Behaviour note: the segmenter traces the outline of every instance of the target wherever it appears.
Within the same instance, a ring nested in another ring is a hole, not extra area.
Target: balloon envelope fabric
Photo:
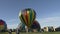
[[[4,22],[6,21],[0,20],[0,30],[2,30],[6,28],[7,26],[8,25]]]
[[[23,23],[29,27],[30,27],[36,17],[36,14],[34,10],[30,8],[28,8],[23,10],[19,13],[19,17],[22,23]]]
[[[36,30],[40,29],[40,24],[35,20],[31,26],[32,29],[38,29]]]

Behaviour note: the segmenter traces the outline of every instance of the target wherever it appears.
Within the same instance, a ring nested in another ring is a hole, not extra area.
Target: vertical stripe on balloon
[[[32,22],[32,11],[30,9],[30,25]]]
[[[21,22],[25,23],[24,22],[22,18],[22,16],[18,17],[20,18]]]
[[[37,17],[35,16],[36,14],[34,10],[34,19]]]
[[[30,13],[31,12],[27,11],[28,17],[28,25],[30,25]]]
[[[28,16],[28,27],[30,27],[30,23],[31,25],[30,20],[30,9],[27,10]]]
[[[27,25],[28,23],[28,15],[27,10],[25,15],[26,21]]]
[[[22,18],[22,12],[20,10],[19,17],[22,23],[23,22],[24,22]]]
[[[32,20],[31,15],[31,9],[29,12],[29,26],[31,26],[31,18]]]
[[[34,16],[35,18],[34,13],[35,12],[31,12],[33,13],[32,19],[33,18],[32,20],[34,20]],[[33,11],[33,10],[32,9],[32,11]]]
[[[24,24],[26,24],[24,18],[22,14],[21,16],[21,20],[22,20]]]
[[[24,22],[25,20],[26,26],[28,24],[25,16],[26,14],[26,10],[25,13],[23,16]]]

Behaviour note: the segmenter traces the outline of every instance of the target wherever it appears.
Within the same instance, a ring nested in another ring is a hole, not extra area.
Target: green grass
[[[33,33],[29,32],[31,33],[19,33],[22,34],[60,34],[60,32],[44,32],[40,33],[42,32]]]
[[[31,32],[27,32],[29,33],[24,32],[20,32],[20,34],[60,34],[60,32],[41,32],[43,33],[39,32],[35,32],[37,33]],[[0,32],[0,34],[8,34],[8,32]],[[12,34],[17,34],[14,32],[12,32]]]
[[[44,34],[60,34],[60,32],[43,32],[45,33],[41,33]]]
[[[0,32],[0,34],[8,34],[8,32]]]

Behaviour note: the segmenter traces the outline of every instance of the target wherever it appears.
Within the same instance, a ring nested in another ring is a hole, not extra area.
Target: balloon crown
[[[0,19],[0,24],[3,24],[1,23],[6,24],[4,20]]]
[[[0,22],[4,22],[1,18],[0,21]]]

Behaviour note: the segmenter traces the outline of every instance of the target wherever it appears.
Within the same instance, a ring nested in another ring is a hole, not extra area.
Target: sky
[[[17,28],[18,24],[21,22],[19,18],[19,14],[20,10],[27,8],[31,8],[35,10],[36,14],[36,19],[40,24],[42,28],[46,26],[50,26],[59,27],[60,25],[60,0],[0,0],[0,19],[4,20],[7,24],[8,29],[9,28],[13,28],[11,29],[16,28]]]

